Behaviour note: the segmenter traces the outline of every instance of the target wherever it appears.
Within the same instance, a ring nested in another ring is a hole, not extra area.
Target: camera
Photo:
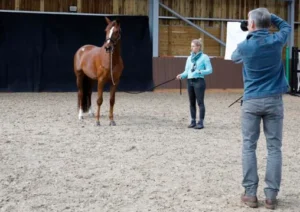
[[[196,64],[194,63],[192,68],[191,71],[192,72],[194,72],[196,67]]]
[[[242,21],[241,22],[240,27],[242,31],[248,31],[247,25],[248,27],[248,21],[246,20]]]

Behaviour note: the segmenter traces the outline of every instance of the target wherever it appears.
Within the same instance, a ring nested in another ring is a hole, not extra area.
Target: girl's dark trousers
[[[187,82],[187,86],[189,98],[190,106],[190,113],[192,121],[192,122],[196,122],[196,101],[199,108],[199,112],[200,110],[199,117],[199,121],[203,121],[205,117],[205,112],[204,97],[206,86],[205,80],[202,78],[194,78],[192,79],[188,79]]]

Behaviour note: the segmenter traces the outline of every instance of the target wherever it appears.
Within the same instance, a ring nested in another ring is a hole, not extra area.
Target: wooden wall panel
[[[246,0],[202,0],[186,1],[166,0],[162,0],[162,3],[169,7],[178,13],[183,16],[190,17],[220,18],[239,19],[247,19],[249,11],[258,7],[267,7],[269,11],[276,14],[285,19],[287,19],[287,2],[280,0],[254,0],[250,1]],[[189,43],[193,37],[196,38],[201,37],[204,42],[204,51],[209,54],[215,56],[224,56],[224,49],[221,44],[181,20],[177,19],[177,20],[172,19],[170,20],[160,20],[160,24],[170,26],[167,28],[172,29],[173,26],[184,26],[189,28],[180,28],[184,31],[175,33],[178,34],[182,34],[181,39],[187,39]],[[222,21],[199,21],[193,21],[193,22],[216,37],[226,42],[226,22],[223,22],[223,35],[222,37],[221,29]],[[168,32],[169,36],[168,42],[173,44],[166,48],[165,39],[160,39],[160,46],[161,44],[160,53],[162,55],[170,54],[168,55],[178,55],[175,53],[180,53],[186,52],[186,48],[185,48],[179,44],[178,45],[174,44],[174,36],[177,36],[172,32]],[[173,16],[169,12],[162,8],[160,8],[160,15],[167,16]],[[296,6],[299,10],[299,4],[300,0],[297,0]],[[300,45],[300,41],[295,36],[296,43]],[[164,37],[165,30],[159,34]],[[184,35],[189,32],[190,36]],[[179,43],[180,38],[177,39]],[[297,20],[299,19],[297,15]]]
[[[197,39],[201,37],[203,40],[203,51],[211,56],[220,56],[220,46],[216,45],[216,41],[196,29],[192,27],[175,25],[176,26],[167,25],[163,25],[165,26],[160,26],[160,41],[159,52],[160,56],[185,56],[190,54],[190,44],[193,39]],[[220,39],[220,28],[216,27],[207,27],[204,29],[216,37]]]
[[[0,3],[0,9],[3,10],[14,10],[15,8],[15,1],[13,0],[1,0]]]
[[[69,12],[69,6],[77,6],[77,0],[44,0],[44,11],[51,12]]]
[[[216,45],[217,41],[216,41],[208,36],[206,34],[204,37],[204,44],[205,42],[204,48],[204,52],[212,56],[219,56],[221,55],[220,46],[221,46],[220,44]],[[219,39],[220,39],[220,36],[221,32],[219,27],[210,27],[205,29],[211,34]],[[225,38],[226,40],[226,35]]]
[[[148,15],[148,0],[111,0],[112,3],[113,1],[113,8],[112,13],[115,14],[134,15]]]
[[[19,10],[37,11],[40,11],[40,0],[19,0]]]
[[[247,19],[248,13],[251,10],[258,7],[267,7],[272,12],[287,20],[287,10],[288,2],[281,0],[159,0],[164,4],[185,17],[225,18],[236,19]],[[68,12],[69,6],[73,5],[78,7],[78,12],[89,13],[122,14],[120,15],[148,15],[149,0],[0,0],[0,9],[9,9],[36,11]],[[159,50],[162,55],[173,55],[182,54],[189,51],[189,43],[191,39],[200,37],[203,39],[205,52],[215,55],[224,55],[224,48],[218,43],[181,20],[177,19],[165,20],[167,19],[160,19],[160,37]],[[193,21],[193,23],[210,32],[221,40],[226,41],[226,22],[216,21]],[[295,21],[300,23],[300,0],[295,0]],[[300,46],[300,27],[296,23],[295,28],[295,46]],[[173,15],[160,6],[159,15],[164,16],[171,16]],[[224,30],[221,32],[222,24]],[[187,46],[182,44],[187,42]]]
[[[280,0],[251,0],[253,1],[245,0],[190,0],[185,1],[173,0],[161,0],[161,2],[172,9],[177,12],[181,15],[187,17],[194,17],[217,18],[244,19],[246,19],[249,11],[258,7],[266,7],[272,12],[280,15],[284,18],[286,18],[287,10],[287,2]],[[160,8],[160,15],[165,16],[172,16],[172,14],[164,9],[165,8]],[[172,20],[168,21],[164,20],[163,24],[170,23],[176,26],[179,22],[181,24],[184,22],[177,20]],[[296,0],[298,5],[300,0]]]
[[[209,89],[239,89],[243,88],[242,71],[242,64],[236,64],[229,60],[225,60],[218,58],[211,58],[211,62],[213,69],[213,74],[209,75],[205,78],[206,80],[206,87]],[[153,57],[153,80],[156,85],[160,83],[168,80],[172,78],[183,71],[186,63],[186,58],[159,57]],[[158,88],[160,89],[180,89],[180,82],[176,80],[169,83],[163,85]],[[186,87],[186,80],[182,80],[182,88],[185,89]],[[223,68],[226,67],[226,70]]]
[[[113,12],[113,1],[111,0],[110,1],[104,0],[81,0],[81,12],[86,13],[93,13],[108,14],[112,14]]]
[[[286,18],[287,10],[287,5],[288,3],[282,0],[204,0],[161,0],[162,3],[171,8],[180,14],[187,17],[203,17],[226,18],[243,19],[247,18],[248,11],[258,7],[267,7],[270,11],[280,15],[284,18]],[[15,2],[19,2],[20,6],[20,10],[31,10],[35,11],[40,9],[40,2],[44,1],[45,10],[52,11],[66,11],[70,5],[82,5],[82,12],[93,13],[105,13],[131,15],[148,15],[148,0],[0,0],[0,5],[1,9],[13,9],[15,5]],[[300,21],[299,12],[299,4],[300,0],[296,0],[295,15],[296,21]],[[175,25],[182,24],[182,21],[178,20],[164,20],[164,25],[166,22]],[[172,16],[169,12],[162,8],[160,8],[160,15],[165,16]]]
[[[172,47],[173,46],[169,45],[169,37],[170,37],[168,33],[170,32],[169,30],[169,26],[163,25],[162,24],[159,28],[159,42],[160,40],[159,49],[159,55],[163,56],[164,55],[172,55]]]

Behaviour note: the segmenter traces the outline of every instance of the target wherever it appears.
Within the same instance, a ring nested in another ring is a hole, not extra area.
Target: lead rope
[[[113,70],[112,65],[112,57],[113,51],[111,51],[110,57],[111,55],[110,60],[111,64],[110,65],[111,73],[111,77],[113,85],[115,85],[115,83],[113,77],[113,72],[112,68]]]

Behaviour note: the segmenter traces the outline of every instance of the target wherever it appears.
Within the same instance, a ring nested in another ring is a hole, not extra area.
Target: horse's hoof
[[[100,121],[97,121],[96,124],[96,126],[100,126]]]
[[[116,126],[115,120],[114,122],[113,120],[109,122],[111,123],[108,125],[112,126]]]
[[[81,116],[78,117],[79,120],[83,120],[83,117]]]

